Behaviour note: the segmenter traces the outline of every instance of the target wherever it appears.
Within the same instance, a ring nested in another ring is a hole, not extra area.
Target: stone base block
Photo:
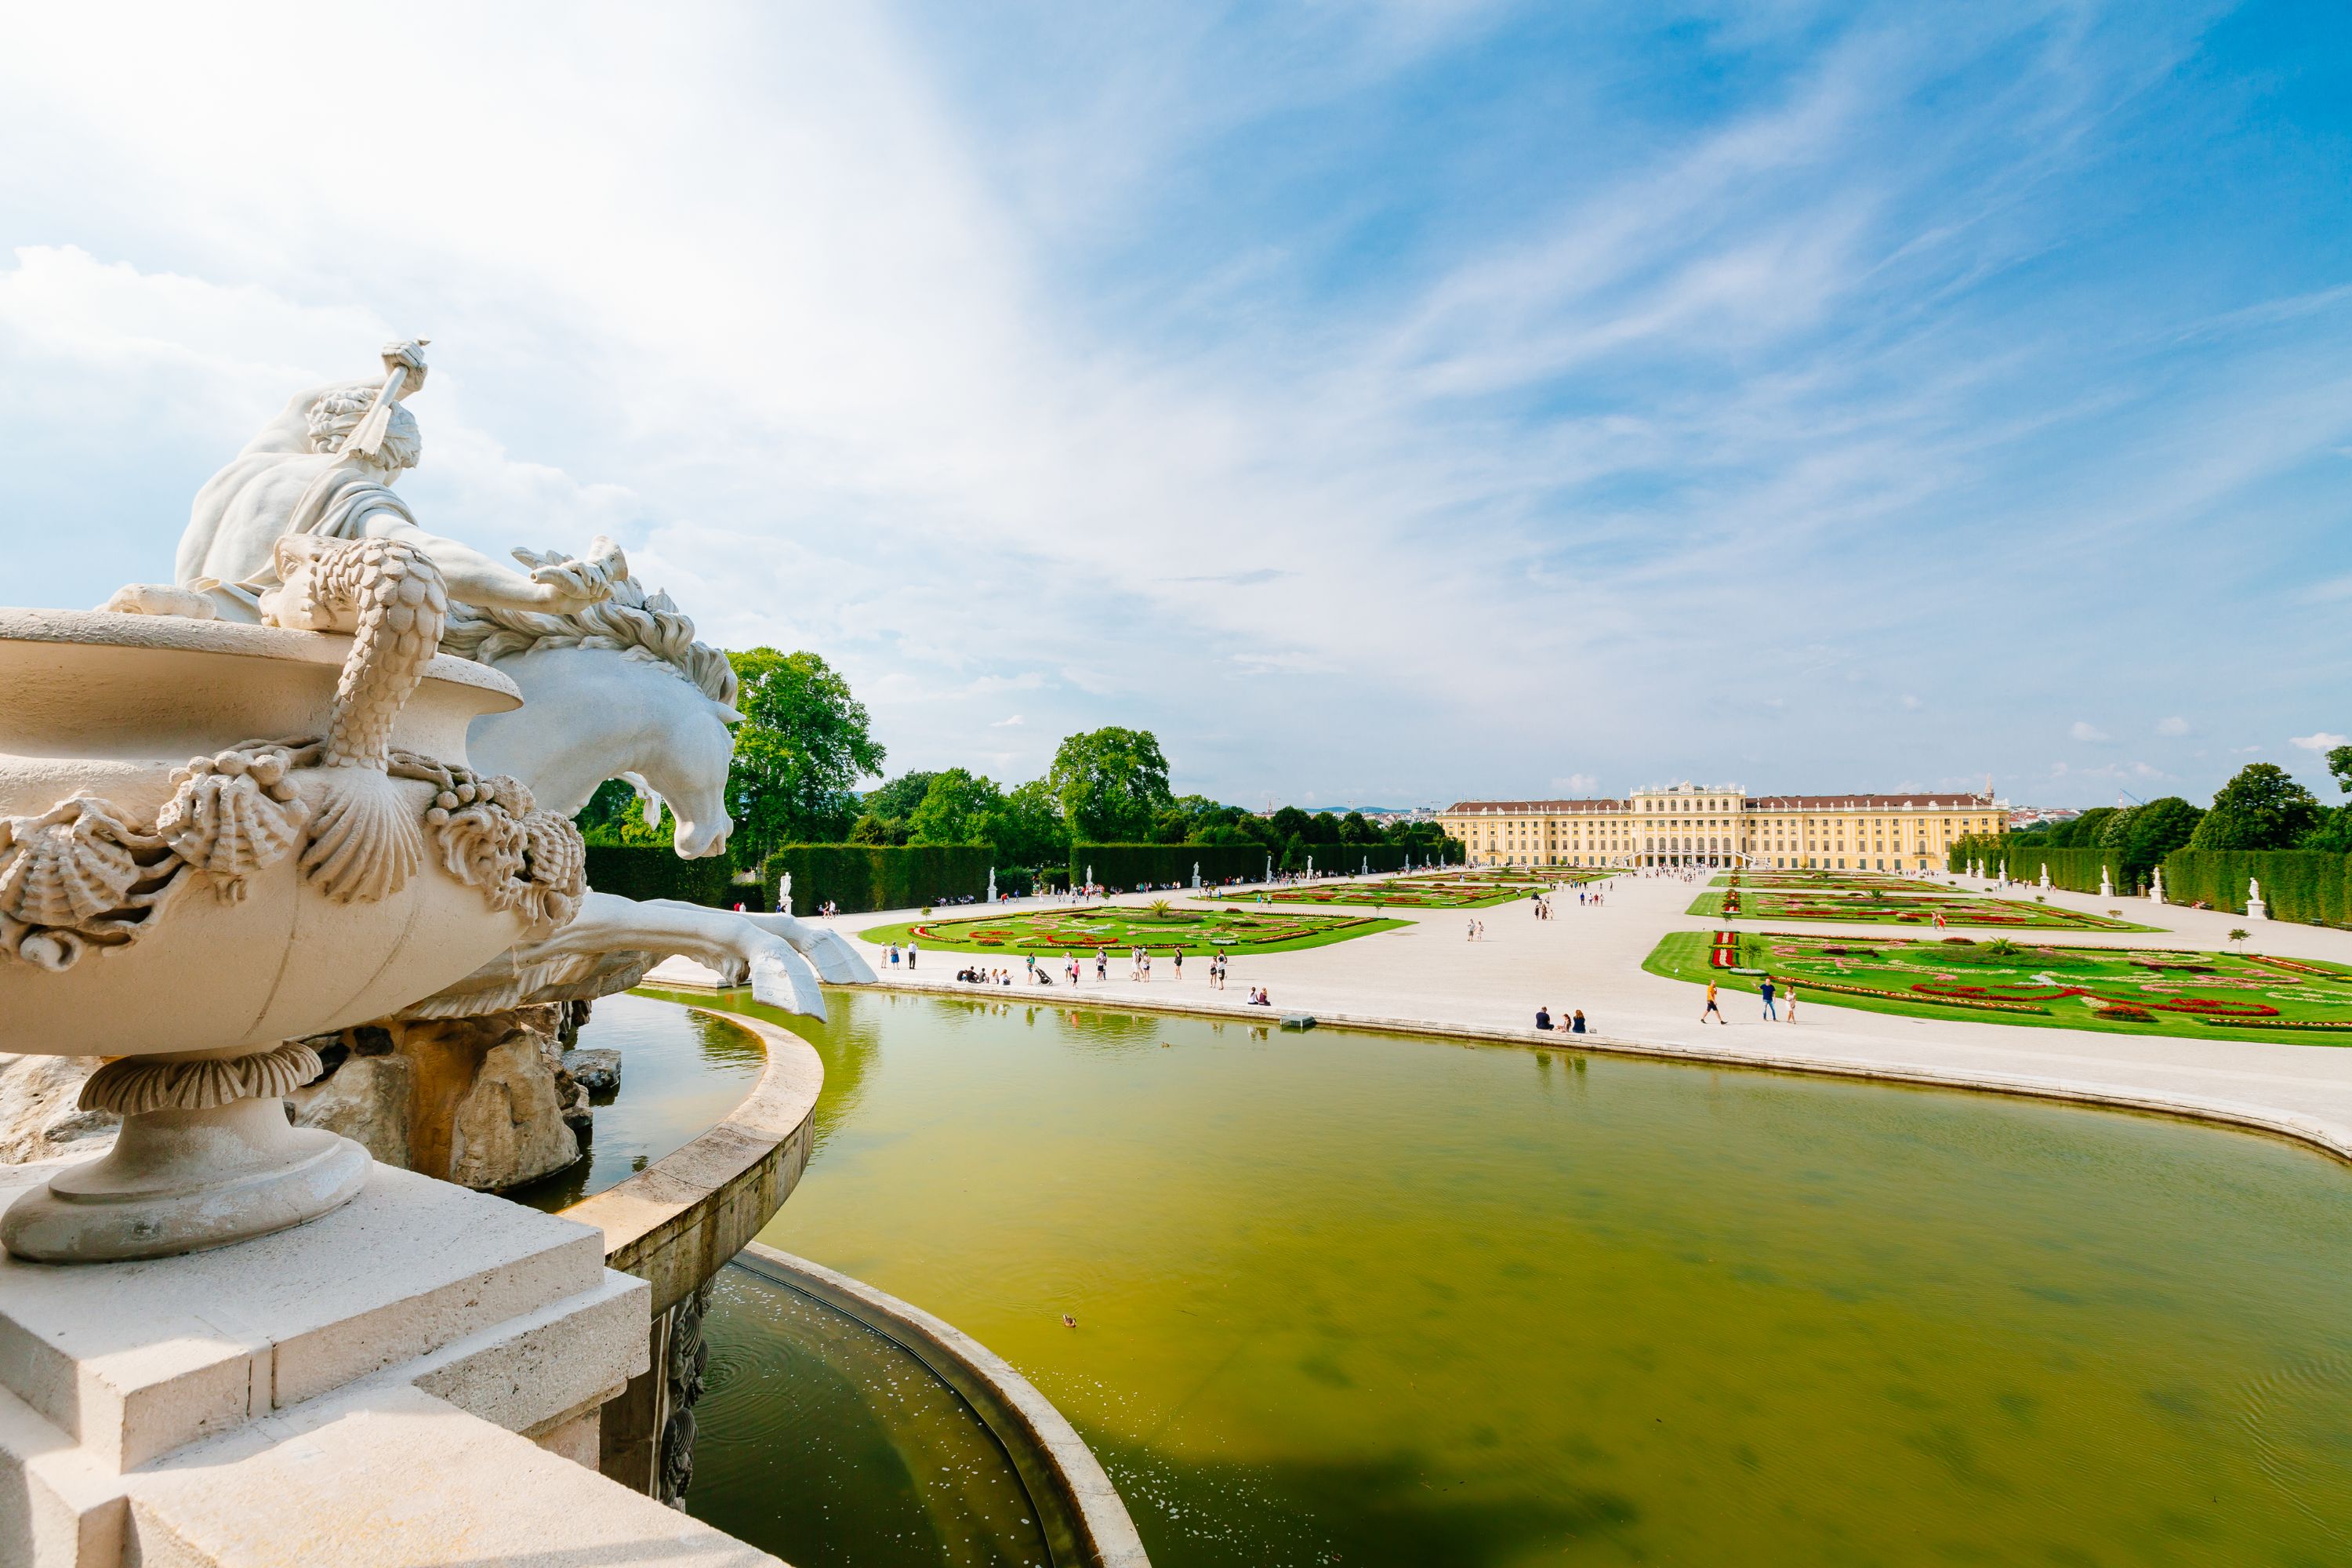
[[[418,1564],[458,1562],[734,1564],[773,1561],[594,1473],[601,1406],[648,1366],[649,1287],[604,1268],[602,1236],[593,1228],[406,1173],[376,1166],[349,1205],[308,1225],[213,1251],[137,1262],[63,1265],[0,1258],[0,1563],[35,1568]],[[55,1173],[56,1162],[0,1171],[0,1205],[15,1201]]]

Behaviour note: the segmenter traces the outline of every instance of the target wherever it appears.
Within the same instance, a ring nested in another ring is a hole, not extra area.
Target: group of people
[[[910,973],[916,968],[919,948],[916,942],[909,938],[903,950],[904,967]],[[902,950],[895,942],[888,944],[887,950],[887,959],[888,966],[896,968],[902,963]]]
[[[1797,1015],[1797,987],[1792,980],[1782,990],[1769,974],[1761,979],[1759,989],[1763,1021],[1782,1021],[1795,1023]],[[1702,1025],[1711,1016],[1719,1024],[1728,1026],[1719,1005],[1717,984],[1711,978],[1706,984],[1703,1009],[1698,1020]],[[1784,1017],[1778,1010],[1778,1003],[1785,1001],[1787,1010]]]
[[[983,970],[974,966],[968,966],[958,972],[955,978],[960,982],[971,984],[1010,986],[1014,983],[1010,970],[995,969]]]
[[[1575,1033],[1587,1033],[1587,1024],[1584,1013],[1580,1009],[1556,1022],[1548,1006],[1539,1006],[1536,1014],[1535,1027],[1540,1031],[1551,1031],[1556,1028],[1563,1032]]]

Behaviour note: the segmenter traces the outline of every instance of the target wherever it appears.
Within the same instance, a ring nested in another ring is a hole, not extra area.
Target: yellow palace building
[[[1735,786],[1709,787],[1684,784],[1615,799],[1459,801],[1439,814],[1439,822],[1469,864],[1613,868],[1749,866],[1895,871],[1941,868],[1952,842],[1966,835],[1991,835],[2005,828],[2007,807],[1989,795],[1942,794],[1750,796]]]

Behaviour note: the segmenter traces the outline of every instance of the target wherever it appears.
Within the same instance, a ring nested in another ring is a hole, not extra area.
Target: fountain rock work
[[[670,746],[683,853],[714,853],[725,827],[694,795],[724,763],[730,675],[601,540],[583,559],[519,551],[520,573],[424,531],[392,485],[422,450],[405,398],[424,384],[422,342],[387,347],[382,375],[302,392],[198,493],[170,582],[129,585],[100,611],[0,609],[0,1068],[1,1145],[20,1162],[0,1170],[0,1563],[76,1568],[302,1561],[364,1541],[372,1563],[536,1560],[556,1541],[582,1561],[710,1563],[772,1561],[595,1474],[602,1406],[650,1371],[650,1289],[606,1268],[599,1231],[465,1189],[528,1178],[577,1155],[561,1038],[575,1005],[628,984],[672,952],[719,962],[776,1005],[822,1008],[815,978],[870,979],[845,949],[802,928],[607,898],[586,889],[573,795]],[[503,641],[466,631],[497,617],[541,617]],[[513,724],[543,694],[558,724]]]

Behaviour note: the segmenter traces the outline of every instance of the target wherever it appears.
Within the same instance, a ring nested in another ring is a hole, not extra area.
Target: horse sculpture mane
[[[663,591],[647,592],[633,575],[614,580],[610,597],[575,613],[562,615],[452,604],[440,650],[489,665],[542,647],[611,648],[630,658],[664,665],[716,702],[731,708],[738,692],[738,679],[724,653],[695,640],[695,625]]]

